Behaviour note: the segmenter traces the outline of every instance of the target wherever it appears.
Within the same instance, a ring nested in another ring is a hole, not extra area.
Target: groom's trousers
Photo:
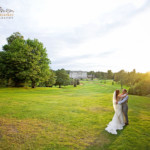
[[[122,108],[125,118],[125,123],[128,123],[128,106],[127,102],[122,104]]]

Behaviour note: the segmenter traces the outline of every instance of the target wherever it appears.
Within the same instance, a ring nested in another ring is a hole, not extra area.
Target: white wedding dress
[[[116,104],[116,92],[114,92],[113,99],[113,105],[115,113],[111,122],[109,122],[109,123],[105,129],[107,131],[112,134],[117,134],[117,131],[115,130],[120,130],[124,128],[122,127],[126,124],[124,124],[124,119],[122,109],[122,105],[118,104]]]

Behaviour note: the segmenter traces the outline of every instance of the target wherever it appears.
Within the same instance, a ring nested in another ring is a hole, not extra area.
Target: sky
[[[78,0],[0,0],[0,6],[4,9],[10,9],[14,10],[14,19],[0,19],[0,50],[2,50],[2,46],[7,43],[5,39],[15,32],[20,32],[26,40],[28,38],[32,39],[36,38],[43,43],[47,50],[48,56],[51,61],[50,67],[55,70],[63,68],[67,70],[94,71],[106,71],[110,69],[114,72],[116,72],[122,69],[129,71],[136,69],[137,72],[146,72],[150,71],[150,60],[149,62],[150,54],[150,0]]]

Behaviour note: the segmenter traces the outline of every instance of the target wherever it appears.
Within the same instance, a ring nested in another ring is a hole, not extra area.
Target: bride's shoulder
[[[122,98],[126,95],[124,94],[119,94],[118,97],[120,98]]]

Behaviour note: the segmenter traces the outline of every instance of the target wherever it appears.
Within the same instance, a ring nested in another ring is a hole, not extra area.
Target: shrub
[[[137,83],[129,89],[129,94],[137,95],[144,96],[150,94],[150,81],[144,80],[141,81]]]
[[[78,78],[77,80],[77,85],[81,84],[80,83],[80,80]]]

